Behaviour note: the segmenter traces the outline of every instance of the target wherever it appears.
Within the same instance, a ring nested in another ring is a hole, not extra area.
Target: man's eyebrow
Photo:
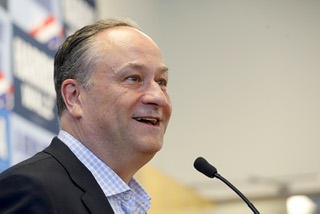
[[[166,66],[162,66],[161,69],[163,72],[168,72],[169,70],[170,69]]]

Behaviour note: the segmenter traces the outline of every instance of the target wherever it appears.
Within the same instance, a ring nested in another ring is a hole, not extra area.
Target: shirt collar
[[[58,138],[64,142],[75,155],[87,168],[92,174],[102,189],[107,198],[108,197],[128,191],[131,191],[137,198],[143,201],[149,201],[150,197],[144,189],[139,183],[136,179],[132,178],[128,186],[124,181],[106,164],[96,156],[86,147],[74,137],[65,131],[61,130],[59,131]]]

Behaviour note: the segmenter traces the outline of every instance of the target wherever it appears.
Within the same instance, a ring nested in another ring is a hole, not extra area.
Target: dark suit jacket
[[[0,214],[10,213],[33,214],[49,214],[58,213],[73,214],[96,213],[112,214],[114,213],[108,201],[103,192],[91,173],[76,157],[66,145],[57,138],[54,138],[50,146],[43,151],[38,153],[29,159],[20,163],[0,174]]]

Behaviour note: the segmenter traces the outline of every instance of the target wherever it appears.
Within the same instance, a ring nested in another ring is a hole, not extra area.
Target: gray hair
[[[134,28],[140,30],[139,26],[136,23],[129,19],[109,18],[111,19],[107,19],[101,20],[91,25],[88,25],[80,29],[66,39],[66,41],[61,45],[56,54],[54,60],[54,79],[55,89],[57,97],[57,106],[58,116],[61,117],[62,113],[66,109],[66,105],[63,99],[61,92],[61,87],[63,82],[67,79],[76,79],[79,83],[85,87],[89,87],[90,83],[91,74],[93,70],[95,65],[103,60],[102,54],[99,50],[96,41],[95,37],[98,33],[103,31],[107,29],[119,26],[126,26]]]

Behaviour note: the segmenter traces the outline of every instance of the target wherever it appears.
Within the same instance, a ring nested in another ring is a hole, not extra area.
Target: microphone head
[[[203,157],[199,157],[195,160],[194,165],[195,169],[199,170],[198,171],[211,178],[214,178],[217,172],[217,169],[206,161]]]

